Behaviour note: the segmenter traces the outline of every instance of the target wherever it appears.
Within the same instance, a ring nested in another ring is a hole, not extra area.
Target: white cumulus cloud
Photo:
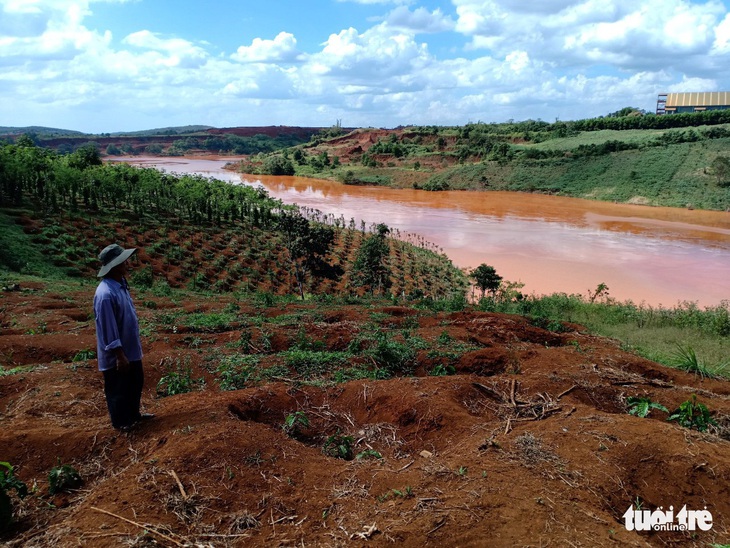
[[[301,56],[297,49],[297,41],[293,34],[285,32],[281,32],[272,40],[267,40],[255,37],[250,46],[240,46],[231,58],[240,62],[293,62],[299,60]]]

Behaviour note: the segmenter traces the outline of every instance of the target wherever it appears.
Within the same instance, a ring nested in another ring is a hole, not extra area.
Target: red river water
[[[557,292],[586,294],[603,282],[608,286],[612,297],[652,305],[672,306],[684,301],[693,301],[702,306],[714,306],[730,298],[730,213],[618,204],[570,198],[507,192],[430,192],[418,190],[347,186],[335,182],[297,177],[245,176],[222,169],[226,161],[179,158],[130,158],[131,163],[157,167],[172,173],[195,173],[237,183],[263,185],[271,195],[284,201],[355,219],[359,228],[361,219],[369,223],[385,223],[390,227],[421,235],[441,248],[459,267],[473,267],[483,263],[491,265],[507,280],[524,283],[523,292],[541,294]]]

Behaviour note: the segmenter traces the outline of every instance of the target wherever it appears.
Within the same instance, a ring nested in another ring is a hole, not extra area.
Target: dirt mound
[[[10,546],[174,546],[196,543],[203,546],[335,546],[364,544],[418,546],[701,546],[727,542],[730,525],[730,382],[695,377],[622,352],[616,342],[584,334],[578,326],[562,326],[558,333],[537,327],[521,317],[471,312],[429,314],[402,306],[279,305],[268,309],[245,307],[229,329],[184,333],[160,318],[231,308],[231,297],[144,297],[147,306],[139,306],[144,335],[147,384],[143,402],[157,417],[125,435],[109,427],[99,372],[87,352],[95,348],[93,322],[87,321],[93,286],[70,293],[48,292],[43,289],[0,293],[0,361],[1,460],[14,464],[18,477],[36,490],[22,501],[15,499],[16,523],[1,539]],[[289,360],[326,356],[334,360],[354,345],[362,349],[343,372],[367,369],[380,359],[375,346],[359,345],[370,328],[387,334],[390,352],[414,347],[414,376],[336,382],[326,371],[307,382]],[[627,531],[622,517],[631,504],[652,510],[659,507],[711,511],[714,525],[710,531]],[[709,408],[718,424],[701,433],[667,421],[667,414],[654,408],[646,419],[627,414],[627,397],[644,397],[674,410],[694,396]],[[173,363],[190,369],[197,391],[159,398],[154,388]],[[85,484],[73,492],[48,495],[48,473],[60,462],[77,468]],[[219,391],[221,366],[235,359],[249,379],[242,390]]]

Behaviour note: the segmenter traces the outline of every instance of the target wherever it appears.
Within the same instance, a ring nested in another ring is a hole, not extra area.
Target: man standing
[[[104,388],[108,409],[113,427],[127,432],[138,421],[152,417],[152,415],[140,413],[140,403],[144,380],[142,362],[142,353],[137,314],[129,292],[126,277],[128,273],[127,259],[135,252],[137,248],[125,249],[115,243],[103,249],[99,256],[103,266],[97,276],[103,278],[95,291],[94,302],[97,342],[98,366],[104,377]]]

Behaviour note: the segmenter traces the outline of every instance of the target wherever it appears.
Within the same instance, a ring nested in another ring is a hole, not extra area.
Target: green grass
[[[309,378],[324,375],[342,367],[352,358],[352,355],[346,352],[334,352],[293,349],[278,354],[283,357],[285,365],[293,369],[301,376]]]
[[[533,148],[541,150],[569,150],[575,148],[581,145],[596,145],[612,140],[635,143],[646,143],[651,139],[664,133],[670,130],[640,130],[604,130],[588,132],[582,132],[578,135],[569,137],[559,138],[552,139],[538,143],[526,145],[524,148]]]
[[[217,332],[229,330],[237,318],[236,314],[228,313],[195,313],[189,315],[183,319],[182,324],[194,331],[209,332]]]
[[[727,155],[730,139],[723,138],[630,150],[589,157],[562,157],[543,159],[515,159],[503,165],[491,161],[458,165],[433,175],[428,182],[435,185],[448,185],[449,189],[499,190],[546,193],[608,201],[627,202],[638,199],[649,205],[687,208],[689,204],[698,209],[723,210],[730,207],[730,186],[720,187],[708,168],[717,155]],[[571,138],[570,144],[598,143],[607,140],[596,133],[621,133],[621,141],[626,141],[623,134],[628,133],[628,141],[640,139],[637,129],[626,132],[590,132],[583,136]],[[533,146],[548,147],[555,140]]]
[[[728,358],[730,354],[730,302],[726,301],[717,306],[701,308],[690,302],[670,308],[658,308],[630,303],[606,302],[589,303],[579,295],[554,294],[549,296],[531,297],[519,302],[496,302],[490,299],[483,300],[480,304],[481,309],[526,315],[531,318],[540,319],[540,323],[555,321],[566,321],[583,325],[595,334],[613,338],[622,342],[623,348],[653,361],[672,367],[678,367],[706,376],[717,376],[730,377]],[[678,345],[683,349],[678,354]]]
[[[222,390],[236,390],[244,388],[261,379],[261,373],[259,369],[260,357],[253,355],[234,355],[223,357],[220,361],[216,372],[219,385]]]

